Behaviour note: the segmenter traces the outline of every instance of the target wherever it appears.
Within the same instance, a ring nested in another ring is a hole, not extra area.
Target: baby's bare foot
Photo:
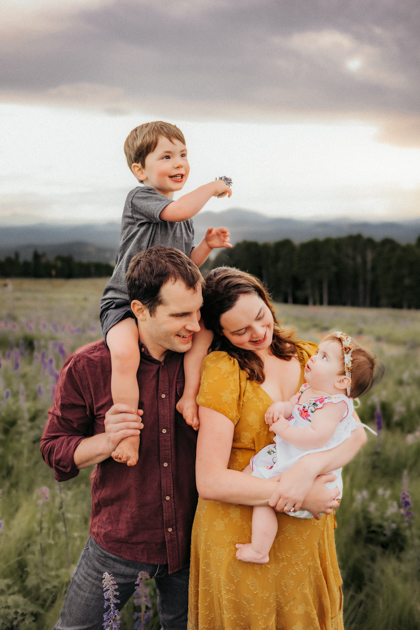
[[[237,559],[245,562],[249,562],[261,564],[267,564],[269,561],[269,555],[260,553],[252,549],[252,544],[239,544],[239,543],[235,545],[237,549],[236,556]]]
[[[188,399],[188,398],[181,397],[176,406],[177,411],[182,414],[186,423],[194,428],[194,430],[198,430],[199,426],[198,411],[198,407],[194,399]]]
[[[121,441],[111,455],[114,460],[120,463],[124,463],[128,466],[134,466],[138,461],[140,441],[140,436],[131,436]]]

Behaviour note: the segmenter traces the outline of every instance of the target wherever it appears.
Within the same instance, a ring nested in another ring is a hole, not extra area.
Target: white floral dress
[[[303,392],[310,387],[306,382],[299,390],[297,402],[293,409],[292,415],[289,419],[291,426],[298,428],[309,428],[314,412],[327,404],[337,404],[345,401],[346,408],[342,418],[334,434],[327,444],[322,447],[309,450],[304,450],[286,442],[278,436],[274,436],[275,443],[267,446],[251,458],[252,475],[266,479],[271,478],[282,473],[293,465],[302,457],[308,454],[332,449],[339,445],[350,436],[351,432],[361,426],[352,416],[354,408],[353,399],[341,394],[331,395],[308,399],[305,403],[301,404],[299,402]],[[325,485],[331,488],[339,487],[341,499],[343,486],[341,468],[331,471],[338,479]],[[303,518],[313,518],[309,512],[303,510],[289,513],[292,516]]]

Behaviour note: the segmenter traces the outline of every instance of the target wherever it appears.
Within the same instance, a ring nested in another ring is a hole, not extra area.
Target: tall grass
[[[51,401],[57,376],[65,357],[79,347],[101,337],[98,321],[100,296],[105,282],[101,280],[15,280],[13,291],[0,293],[0,522],[0,630],[51,629],[58,617],[71,576],[88,534],[90,511],[90,470],[81,471],[78,477],[59,486],[39,454],[39,442]],[[344,497],[337,515],[337,547],[344,584],[346,630],[409,630],[420,627],[419,535],[420,529],[420,354],[420,318],[418,312],[347,308],[277,305],[282,322],[297,326],[298,337],[318,341],[326,330],[341,329],[367,343],[386,365],[386,374],[382,382],[364,398],[358,411],[363,421],[375,427],[374,411],[380,409],[383,423],[379,438],[369,436],[368,444],[344,470]],[[407,524],[401,509],[400,498],[405,470],[414,518]],[[121,613],[121,629],[133,629],[134,603],[132,599]],[[156,609],[148,627],[152,630],[159,627]]]

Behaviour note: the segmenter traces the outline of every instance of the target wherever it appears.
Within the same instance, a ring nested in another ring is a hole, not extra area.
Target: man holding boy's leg
[[[141,360],[137,376],[141,391],[140,411],[135,411],[126,405],[112,405],[110,353],[102,340],[79,350],[65,362],[57,385],[54,401],[41,442],[42,456],[55,471],[56,480],[62,481],[75,477],[80,469],[96,465],[92,475],[92,508],[89,538],[76,568],[56,630],[102,630],[104,607],[102,580],[104,572],[112,574],[117,584],[121,608],[133,593],[138,573],[143,570],[155,579],[158,591],[158,602],[162,628],[166,630],[186,630],[187,622],[190,533],[197,499],[194,474],[196,433],[174,409],[184,387],[183,355],[191,346],[193,334],[199,330],[200,309],[202,304],[202,278],[196,265],[179,250],[157,246],[141,253],[132,260],[127,275],[128,292],[138,325]],[[122,466],[110,457],[122,438],[139,434],[141,430],[142,444],[138,464],[132,467]]]

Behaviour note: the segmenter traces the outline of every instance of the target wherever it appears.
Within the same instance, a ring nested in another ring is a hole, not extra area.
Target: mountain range
[[[385,238],[391,238],[401,243],[414,243],[420,235],[420,219],[393,221],[364,221],[347,219],[319,220],[303,220],[268,216],[257,212],[235,208],[221,212],[203,212],[194,217],[194,224],[196,235],[196,243],[200,241],[208,227],[226,226],[230,231],[232,245],[244,240],[263,242],[272,242],[288,238],[295,242],[303,242],[313,238],[340,237],[352,234],[358,234],[378,240]],[[24,226],[20,225],[8,225],[0,228],[0,260],[17,252],[21,259],[30,259],[35,249],[51,258],[57,255],[72,255],[75,260],[114,262],[119,240],[120,224],[114,221],[102,224],[91,223],[74,225],[41,223]]]

